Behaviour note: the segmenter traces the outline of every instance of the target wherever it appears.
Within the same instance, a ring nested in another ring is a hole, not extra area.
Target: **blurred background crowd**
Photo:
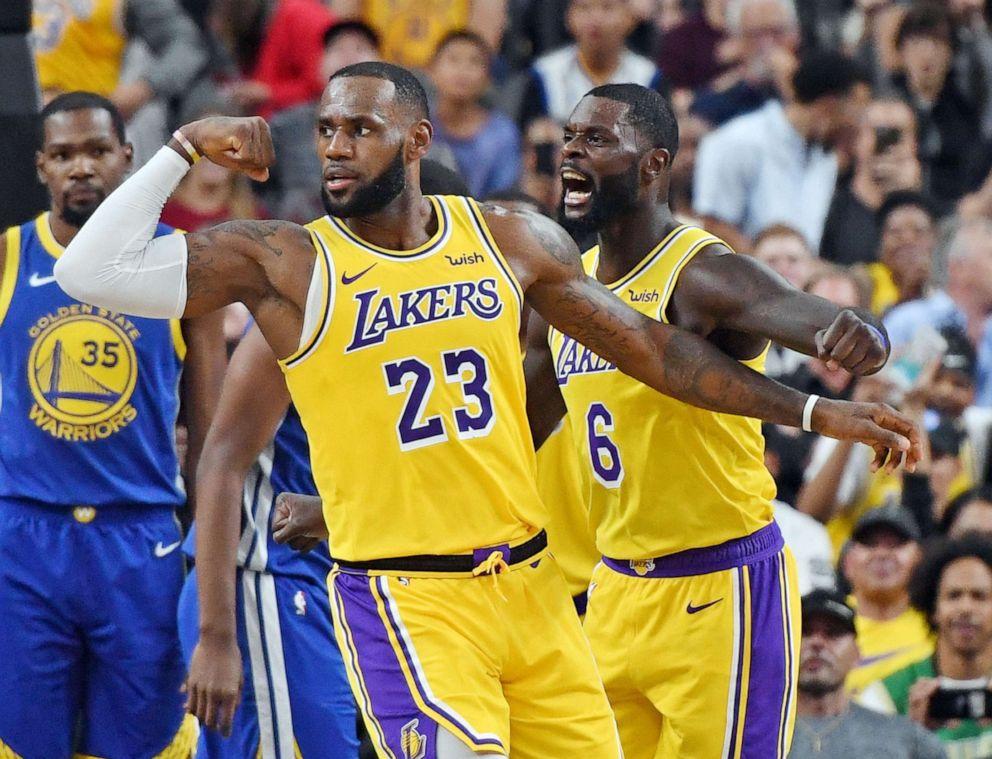
[[[668,95],[678,116],[682,143],[672,173],[672,207],[680,220],[705,226],[740,252],[760,259],[797,287],[844,305],[867,307],[884,318],[894,355],[881,374],[861,379],[774,345],[767,372],[786,384],[826,397],[887,401],[917,418],[925,431],[925,457],[915,473],[872,473],[872,450],[784,427],[766,426],[766,461],[778,484],[777,517],[799,561],[804,593],[823,588],[807,605],[799,690],[800,715],[792,757],[848,755],[867,738],[878,743],[868,756],[936,756],[926,738],[875,713],[902,713],[938,739],[949,757],[992,757],[992,702],[975,705],[992,672],[992,486],[992,33],[986,0],[212,0],[33,0],[31,43],[42,101],[67,90],[90,90],[109,96],[124,114],[140,165],[178,125],[207,114],[259,114],[270,123],[278,157],[270,182],[259,185],[206,161],[196,164],[169,202],[162,221],[190,231],[232,218],[280,217],[303,222],[322,214],[313,124],[315,104],[330,73],[353,62],[382,59],[413,68],[429,88],[435,134],[430,157],[459,176],[468,195],[527,203],[554,216],[561,192],[557,171],[563,124],[582,95],[597,84],[634,81]],[[231,310],[228,333],[232,342],[244,331],[245,315]]]

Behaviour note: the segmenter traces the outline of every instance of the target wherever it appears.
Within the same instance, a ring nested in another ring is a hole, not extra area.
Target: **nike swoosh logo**
[[[342,285],[348,285],[354,282],[363,276],[376,266],[378,262],[376,262],[357,274],[349,277],[346,272],[342,272],[341,281]]]
[[[912,646],[906,646],[895,650],[863,658],[856,664],[856,668],[868,666],[872,664],[892,658],[905,653],[913,648]]]
[[[161,540],[154,546],[154,555],[159,558],[166,556],[173,552],[177,548],[179,547],[182,541],[181,540],[163,547]]]
[[[53,283],[56,281],[55,275],[42,277],[37,273],[32,273],[29,279],[29,285],[32,287],[38,287]]]
[[[688,604],[685,611],[689,614],[695,614],[708,608],[718,603],[723,600],[722,596],[721,598],[715,600],[708,603],[697,606],[693,606],[691,600]]]

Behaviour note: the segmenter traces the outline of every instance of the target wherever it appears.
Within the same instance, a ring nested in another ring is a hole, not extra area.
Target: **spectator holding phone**
[[[894,362],[917,340],[918,333],[953,326],[964,331],[977,353],[975,404],[984,407],[992,406],[992,266],[992,221],[981,219],[963,223],[954,232],[946,249],[947,273],[945,289],[935,291],[926,297],[900,304],[887,313],[883,320],[891,342]]]
[[[851,759],[855,757],[897,759],[938,759],[946,755],[937,739],[919,726],[904,718],[879,714],[851,702],[844,686],[848,673],[859,658],[855,627],[855,614],[840,592],[816,589],[802,598],[802,626],[796,728],[789,759]]]
[[[987,536],[967,535],[958,540],[950,540],[935,547],[923,560],[914,574],[910,587],[912,603],[925,615],[938,637],[934,653],[896,672],[866,691],[863,702],[886,712],[904,714],[933,731],[944,744],[950,759],[992,756],[992,700],[989,677],[992,672],[992,543]]]

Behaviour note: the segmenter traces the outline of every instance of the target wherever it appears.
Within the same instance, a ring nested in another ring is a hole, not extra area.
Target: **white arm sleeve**
[[[166,201],[190,167],[186,160],[169,147],[163,147],[141,168],[108,197],[81,228],[55,265],[54,273],[59,286],[74,299],[128,314],[156,318],[179,318],[185,310],[187,293],[186,284],[187,247],[184,235],[168,235],[153,239],[157,223]]]

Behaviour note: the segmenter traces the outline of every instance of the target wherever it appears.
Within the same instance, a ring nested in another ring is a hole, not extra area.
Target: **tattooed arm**
[[[779,424],[799,426],[807,396],[754,372],[701,338],[638,313],[614,296],[607,288],[584,274],[575,244],[557,224],[534,213],[509,211],[488,205],[484,209],[487,223],[524,289],[528,304],[558,329],[576,339],[631,376],[676,399],[708,410],[754,417]],[[907,461],[911,466],[919,452],[918,434],[911,421],[883,404],[852,404],[820,399],[812,413],[812,429],[829,436],[866,442],[876,449],[876,462],[880,465],[892,451],[889,466],[898,465],[902,451],[909,450]]]
[[[285,221],[239,221],[184,236],[168,235],[155,238],[155,228],[166,200],[193,163],[187,145],[215,163],[245,172],[255,178],[263,179],[274,156],[266,123],[258,118],[240,119],[213,117],[183,126],[184,144],[174,139],[106,199],[83,226],[56,265],[54,273],[61,287],[77,299],[127,313],[157,318],[198,316],[238,300],[250,308],[267,339],[280,356],[290,355],[299,345],[306,299],[315,257],[307,229]]]

